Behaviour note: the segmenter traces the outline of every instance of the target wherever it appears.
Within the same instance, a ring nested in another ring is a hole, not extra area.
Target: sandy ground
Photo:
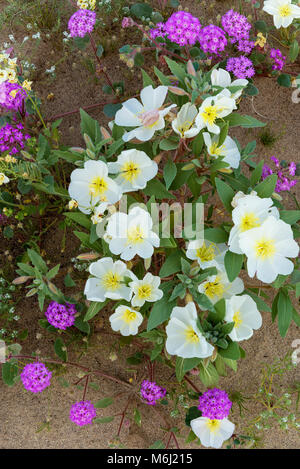
[[[73,402],[81,399],[82,391],[74,386],[64,387],[56,380],[50,390],[37,396],[25,391],[19,382],[14,388],[9,388],[0,383],[1,398],[0,407],[0,448],[106,448],[114,442],[120,420],[119,416],[111,423],[80,428],[71,423],[68,418],[69,408]],[[252,101],[248,97],[242,101],[241,112],[250,114],[268,123],[272,123],[272,131],[281,136],[272,148],[258,144],[257,151],[258,158],[267,160],[272,154],[288,161],[299,161],[299,116],[300,104],[294,104],[291,98],[292,90],[279,87],[274,80],[267,78],[256,79],[260,94]],[[220,387],[230,391],[241,391],[247,395],[255,392],[259,384],[259,373],[261,362],[271,363],[276,356],[283,357],[291,348],[292,341],[300,338],[299,328],[293,323],[285,339],[280,338],[276,324],[271,324],[270,313],[263,313],[263,327],[255,333],[251,340],[242,342],[248,356],[239,362],[238,372],[229,371],[228,378],[220,378]],[[54,101],[44,101],[46,116],[70,110],[84,104],[88,105],[103,100],[101,88],[87,81],[87,72],[72,66],[73,56],[67,60],[67,67],[58,71],[57,81],[38,84],[40,95],[45,98],[49,92],[54,93]],[[112,363],[107,356],[114,348],[115,338],[104,334],[96,334],[92,341],[90,353],[80,363],[99,368],[103,371],[127,381],[135,376],[125,363],[123,350],[117,352],[119,359]],[[146,406],[137,400],[129,408],[138,407],[142,415],[142,430],[135,423],[122,428],[121,437],[121,444],[128,448],[146,448],[163,435],[158,429],[158,417]],[[43,356],[52,354],[54,337],[38,327],[37,320],[42,317],[35,300],[30,298],[21,303],[19,312],[22,317],[22,327],[30,327],[30,336],[24,344],[23,353],[39,350]],[[118,396],[123,390],[122,385],[109,381],[96,378],[92,381],[99,383],[99,389],[88,388],[88,398],[94,402],[105,397],[117,395],[113,405],[103,410],[98,409],[97,417],[119,414],[124,409],[127,398],[125,394]],[[299,448],[299,435],[294,430],[285,433],[274,426],[265,435],[263,448]],[[65,145],[80,145],[77,131],[79,120],[76,114],[65,119],[62,128]],[[53,264],[60,258],[59,246],[56,241],[59,236],[55,230],[49,233],[44,246]],[[259,135],[259,130],[243,130],[234,131],[244,146]],[[158,366],[156,379],[169,386],[175,379]],[[107,63],[114,63],[109,71],[115,80],[125,68],[107,57]],[[300,364],[282,384],[285,388],[296,379],[300,380]],[[237,433],[243,430],[237,407],[231,418],[237,425]],[[73,384],[79,379],[78,373],[73,370],[63,377]],[[191,6],[191,12],[203,14],[198,2],[189,2],[182,3]],[[246,418],[254,417],[258,409],[256,404],[250,404]],[[90,113],[102,123],[107,121],[99,109]],[[50,419],[50,430],[37,431],[46,419]],[[99,319],[104,326],[108,326],[108,314],[104,311]],[[77,252],[77,246],[71,243],[69,254],[72,258]],[[184,428],[181,419],[174,419],[174,425]],[[139,370],[138,380],[146,374],[146,370]],[[186,447],[184,440],[179,438],[180,447]],[[36,333],[42,333],[42,338],[36,339]],[[224,11],[229,5],[227,1],[222,7]],[[200,388],[204,390],[203,386],[194,378]],[[131,351],[125,350],[125,354],[130,355]],[[295,192],[299,196],[299,188]]]

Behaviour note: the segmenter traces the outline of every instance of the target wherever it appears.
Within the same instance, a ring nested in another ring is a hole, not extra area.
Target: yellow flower
[[[22,87],[27,90],[30,91],[31,91],[31,87],[32,81],[24,80],[23,84],[22,82]]]
[[[259,45],[262,49],[263,48],[267,41],[266,37],[260,32],[257,35],[257,39],[255,43],[255,45]]]
[[[78,207],[78,204],[76,200],[72,199],[69,203],[68,208],[69,206],[69,210],[71,210]]]

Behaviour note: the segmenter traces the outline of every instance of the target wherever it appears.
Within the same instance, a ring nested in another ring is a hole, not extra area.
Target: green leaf
[[[152,8],[149,4],[143,3],[137,3],[133,5],[132,5],[130,9],[131,14],[132,14],[138,18],[140,19],[144,17],[145,18],[151,18],[152,13],[153,9]]]
[[[299,52],[299,44],[297,39],[295,39],[290,47],[289,52],[289,57],[291,62],[295,62],[296,58],[297,59]]]
[[[167,191],[166,187],[157,179],[152,179],[152,180],[148,182],[147,186],[143,191],[146,195],[150,196],[154,195],[159,200],[167,198],[168,199],[177,199],[174,195]]]
[[[92,118],[82,109],[80,109],[81,124],[80,124],[82,135],[87,134],[91,139],[94,144],[96,144],[101,141],[102,137],[99,124],[98,121],[97,121]]]
[[[267,26],[265,22],[266,21],[263,21],[259,20],[254,23],[255,29],[258,29],[256,30],[265,34],[266,32],[267,34]]]
[[[3,232],[3,236],[7,239],[12,239],[14,235],[14,231],[10,226],[6,226],[5,228],[4,226]]]
[[[171,138],[167,139],[164,139],[160,141],[159,146],[161,150],[168,151],[172,150],[177,149],[179,143],[177,138]]]
[[[69,273],[65,276],[64,281],[64,285],[67,287],[72,287],[76,286],[76,284],[72,278]]]
[[[152,87],[155,87],[155,85],[153,81],[146,71],[143,69],[141,69],[143,80],[143,88],[145,88],[147,86],[152,85]]]
[[[90,230],[92,223],[89,217],[86,215],[82,213],[76,212],[65,212],[64,215],[68,218],[72,220],[81,226],[82,226],[87,229]]]
[[[228,234],[221,228],[209,228],[204,230],[204,238],[208,240],[216,243],[220,243],[227,242],[228,238]]]
[[[233,113],[230,115],[223,119],[229,122],[229,127],[242,126],[240,127],[249,128],[255,128],[264,127],[266,124],[249,115],[242,115],[237,113]]]
[[[285,222],[291,225],[295,224],[296,223],[300,220],[300,210],[282,210],[280,213],[280,218]]]
[[[162,299],[156,302],[155,303],[150,313],[147,325],[147,331],[149,331],[155,328],[156,327],[169,319],[171,312],[173,308],[176,304],[176,301],[170,302],[168,301],[168,297],[164,296]]]
[[[161,278],[166,277],[175,273],[179,272],[181,269],[181,259],[182,255],[181,251],[175,250],[171,255],[167,256],[165,261],[160,270],[159,275]]]
[[[265,179],[255,187],[255,191],[257,192],[258,196],[262,198],[266,198],[270,197],[274,193],[277,181],[277,176],[276,174],[272,174]]]
[[[281,86],[289,88],[291,85],[291,79],[290,75],[283,73],[284,74],[280,74],[277,78],[277,83]]]
[[[165,445],[162,440],[159,440],[155,441],[150,447],[149,445],[149,449],[164,449],[165,447]]]
[[[218,352],[223,358],[228,358],[232,360],[237,360],[239,359],[241,355],[239,346],[237,342],[230,342],[227,349],[219,349]]]
[[[13,361],[9,361],[3,364],[2,365],[2,376],[4,383],[10,387],[14,385],[18,377],[18,366],[15,360]]]
[[[175,371],[176,377],[179,383],[180,382],[181,382],[183,378],[185,373],[184,370],[184,359],[181,357],[177,356],[176,360]]]
[[[74,326],[82,332],[89,334],[90,332],[90,326],[88,322],[84,321],[81,317],[77,317],[75,320]]]
[[[93,423],[99,424],[103,424],[111,422],[114,420],[114,416],[106,416],[108,417],[97,418],[93,419]]]
[[[190,422],[195,419],[199,417],[201,417],[202,413],[198,408],[197,406],[193,406],[188,409],[185,419],[185,422],[187,426],[190,426]]]
[[[278,314],[278,326],[281,337],[285,337],[286,334],[292,320],[293,314],[293,307],[290,299],[288,295],[282,289],[279,293],[277,306]]]
[[[262,171],[264,163],[264,160],[260,161],[259,163],[251,174],[250,181],[251,186],[255,186],[256,183],[261,179]]]
[[[219,379],[219,376],[217,371],[213,364],[210,361],[206,367],[202,364],[199,371],[199,377],[202,382],[206,387],[210,387],[214,386],[218,383]]]
[[[220,179],[216,178],[215,180],[217,191],[222,202],[226,209],[231,213],[232,209],[231,202],[235,194],[233,190],[230,186]]]
[[[141,415],[138,409],[136,407],[134,410],[134,422],[140,427],[141,427],[142,421]]]
[[[95,407],[98,408],[105,408],[113,404],[113,399],[110,397],[106,397],[108,398],[105,398],[96,402]]]
[[[97,49],[97,56],[100,57],[103,55],[104,49],[102,45],[100,44]]]
[[[134,62],[135,66],[140,67],[144,65],[145,60],[143,54],[142,54],[138,52],[138,53],[135,54],[134,58]]]
[[[234,253],[230,251],[227,251],[225,255],[224,262],[227,275],[230,282],[233,282],[235,279],[239,274],[243,264],[244,258],[244,256],[239,254]]]
[[[119,103],[113,104],[115,103],[109,103],[111,104],[107,104],[103,107],[103,111],[107,118],[113,119],[115,116],[116,112],[120,109],[121,109],[122,105]]]
[[[54,348],[55,352],[60,359],[66,362],[67,360],[67,352],[66,347],[62,339],[60,337],[58,338],[57,338],[54,344]]]
[[[184,69],[180,64],[165,56],[164,57],[164,58],[168,65],[173,75],[174,74],[184,86],[185,82],[186,73]]]
[[[27,253],[33,265],[41,272],[45,274],[48,270],[48,268],[45,262],[39,254],[35,251],[31,249],[29,249],[28,248]]]
[[[173,162],[170,158],[164,166],[163,175],[167,190],[168,189],[169,189],[173,181],[176,176],[177,172],[177,168],[174,162]]]
[[[89,307],[85,315],[84,320],[85,322],[90,320],[91,319],[107,304],[108,300],[107,300],[103,302],[91,302]]]
[[[192,147],[193,153],[195,156],[200,157],[203,147],[204,141],[203,137],[203,133],[202,132],[198,134],[193,141]]]

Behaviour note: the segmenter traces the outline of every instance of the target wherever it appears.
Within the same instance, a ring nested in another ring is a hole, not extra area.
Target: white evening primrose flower
[[[227,136],[226,137],[223,143],[219,147],[219,136],[217,135],[211,136],[208,132],[204,132],[203,135],[204,141],[206,145],[208,154],[215,158],[222,157],[222,161],[228,163],[230,167],[234,168],[238,168],[240,163],[241,156],[238,148],[236,143],[231,137]]]
[[[253,278],[256,273],[257,278],[263,282],[268,283],[272,283],[276,278],[278,274],[285,275],[291,274],[294,269],[294,263],[286,257],[296,258],[299,253],[299,246],[293,238],[293,233],[290,225],[279,219],[277,219],[273,216],[269,216],[260,227],[252,229],[240,234],[239,244],[242,251],[247,257],[247,265],[248,275]]]
[[[134,149],[130,149],[121,152],[116,162],[108,163],[108,167],[109,173],[118,174],[118,175],[115,181],[121,188],[123,193],[143,189],[146,187],[148,181],[154,178],[158,171],[158,166],[156,162],[151,160],[145,152]]]
[[[183,358],[195,358],[193,357],[205,358],[212,355],[214,348],[211,344],[208,343],[197,326],[197,321],[198,317],[195,305],[193,302],[189,302],[185,307],[174,307],[171,314],[169,323],[166,328],[167,337],[166,344],[166,350],[171,355],[176,355]]]
[[[7,81],[7,71],[3,69],[1,69],[0,72],[0,84],[6,81]]]
[[[264,3],[263,10],[273,16],[274,25],[278,29],[282,27],[286,28],[292,23],[295,18],[300,18],[300,8],[295,4],[293,4],[291,0],[266,0]]]
[[[139,281],[136,277],[132,282],[129,283],[129,287],[131,288],[134,295],[131,302],[132,306],[136,307],[136,306],[140,307],[144,305],[145,302],[154,302],[159,300],[163,297],[163,292],[159,288],[161,281],[160,277],[151,275],[151,273],[147,273],[143,279]]]
[[[246,196],[246,194],[241,191],[238,191],[233,198],[231,202],[231,206],[234,208],[236,208],[240,199]],[[257,192],[255,191],[250,191],[252,192],[248,195],[256,195],[257,197]]]
[[[104,213],[106,210],[108,206],[108,204],[107,202],[103,202],[96,206],[93,215],[91,216],[91,220],[93,224],[98,224],[102,222],[104,217]]]
[[[120,200],[122,193],[120,188],[115,181],[108,177],[108,168],[105,162],[90,160],[84,163],[84,169],[75,169],[71,174],[71,182],[69,186],[69,193],[72,199],[75,199],[78,203],[78,209],[84,213],[91,213],[96,205],[100,202],[105,202],[113,204]]]
[[[130,301],[132,294],[131,288],[125,284],[126,277],[132,279],[132,273],[127,268],[126,264],[121,261],[114,262],[112,258],[106,257],[91,264],[89,268],[89,272],[93,277],[89,278],[86,283],[84,293],[89,301],[103,302],[107,298],[115,300],[123,299],[127,301]]]
[[[228,244],[229,244],[229,250],[235,253],[239,254],[243,253],[240,246],[239,241],[241,233],[243,233],[254,228],[258,227],[272,214],[275,218],[279,218],[279,213],[276,207],[273,207],[273,202],[271,198],[261,198],[253,193],[239,198],[237,201],[237,205],[232,212],[232,218],[234,225],[230,232]]]
[[[152,230],[153,222],[151,217],[147,211],[139,207],[130,208],[129,214],[118,212],[112,215],[109,219],[106,230],[106,238],[109,243],[109,248],[112,253],[116,255],[121,255],[121,259],[130,260],[136,255],[146,259],[150,258],[154,251],[154,247],[159,247],[160,241],[159,237]]]
[[[198,113],[198,111],[195,105],[190,103],[185,103],[181,108],[176,117],[172,122],[172,127],[175,133],[177,133],[182,139],[187,138],[192,138],[196,136],[200,132],[200,128],[197,127],[195,123],[195,119]]]
[[[114,331],[120,331],[121,335],[125,336],[134,335],[138,334],[138,328],[143,321],[143,316],[138,312],[131,308],[127,306],[122,305],[117,307],[115,313],[110,316],[109,318],[111,326]]]
[[[211,447],[217,449],[221,448],[224,441],[228,440],[232,435],[236,426],[226,418],[222,419],[210,419],[206,417],[199,417],[190,421],[191,429],[200,440],[201,444],[205,447]]]
[[[224,88],[239,86],[242,87],[241,90],[231,93],[231,97],[236,100],[240,97],[243,91],[243,88],[247,86],[248,84],[248,80],[244,79],[238,79],[231,81],[231,77],[228,71],[225,70],[221,68],[217,69],[214,69],[211,74],[211,82],[213,87],[218,86]]]
[[[195,121],[196,124],[200,129],[207,128],[209,132],[216,134],[220,134],[220,127],[216,123],[217,120],[226,116],[230,114],[236,106],[235,100],[230,97],[231,93],[227,90],[223,90],[222,92],[215,96],[206,98],[201,105],[200,109]]]
[[[215,267],[220,268],[222,265],[224,268],[224,258],[225,254],[228,249],[225,244],[216,244],[212,242],[205,240],[195,240],[189,242],[188,247],[186,254],[187,258],[194,260],[197,260],[201,268],[204,269],[211,267]]]
[[[236,278],[233,282],[230,282],[225,271],[223,270],[219,270],[216,275],[210,276],[202,283],[198,287],[198,291],[206,295],[213,304],[214,304],[223,298],[228,299],[232,296],[242,293],[244,289],[244,283],[240,278]]]
[[[5,184],[9,183],[10,180],[9,179],[4,173],[0,173],[0,185],[1,187],[4,183]]]
[[[127,127],[136,127],[133,131],[127,132],[123,135],[123,140],[127,142],[132,139],[136,138],[141,141],[147,141],[151,139],[156,131],[164,128],[165,126],[164,116],[168,114],[171,109],[177,105],[173,104],[163,109],[162,106],[165,100],[168,90],[168,86],[160,86],[154,89],[151,84],[142,90],[140,94],[142,105],[136,98],[132,98],[123,103],[122,108],[115,114],[115,122],[118,126]]]
[[[253,334],[253,329],[257,330],[261,327],[262,323],[262,318],[260,313],[257,308],[255,301],[248,295],[242,295],[240,296],[233,296],[228,300],[226,300],[226,306],[225,321],[231,323],[229,322],[234,322],[234,326],[231,332],[228,334],[231,339],[236,342],[249,339]]]

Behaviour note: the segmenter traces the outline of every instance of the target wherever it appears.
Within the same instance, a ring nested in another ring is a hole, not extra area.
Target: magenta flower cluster
[[[243,52],[246,54],[250,54],[255,46],[255,42],[247,39],[243,39],[239,41],[237,47],[238,51]]]
[[[26,365],[23,369],[20,376],[22,382],[25,389],[34,393],[41,392],[50,385],[52,374],[44,364],[39,362],[34,362],[36,363],[31,363]]]
[[[221,22],[223,28],[227,33],[232,43],[243,40],[247,39],[248,41],[251,25],[245,16],[238,13],[231,9],[231,10],[227,11],[222,17]]]
[[[194,45],[198,39],[198,35],[201,29],[201,25],[199,19],[195,17],[189,13],[184,11],[179,11],[172,14],[165,23],[159,23],[156,28],[150,30],[150,34],[153,39],[159,36],[163,37],[167,36],[169,40],[181,46],[190,45]]]
[[[81,402],[77,402],[71,406],[70,412],[70,416],[69,416],[71,421],[80,426],[85,426],[83,425],[91,424],[93,419],[96,417],[96,410],[93,404],[89,401],[79,401]]]
[[[219,55],[219,53],[224,51],[224,50],[227,45],[227,41],[226,36],[224,32],[220,27],[213,25],[208,25],[201,30],[198,37],[200,45],[202,49],[205,53],[211,53]]]
[[[232,406],[232,403],[229,398],[226,392],[217,388],[206,391],[199,397],[199,404],[198,408],[202,413],[202,417],[208,418],[212,420],[216,419],[221,420],[228,416]]]
[[[272,69],[275,70],[281,71],[283,68],[285,64],[286,60],[286,56],[283,56],[283,55],[279,49],[274,49],[273,47],[270,51],[270,58],[274,60],[273,61]]]
[[[288,191],[297,184],[298,181],[295,179],[291,179],[291,177],[295,176],[297,170],[297,166],[295,162],[290,162],[288,166],[283,163],[280,163],[278,159],[274,156],[269,158],[275,163],[276,170],[271,169],[267,164],[263,166],[262,176],[262,180],[266,179],[269,176],[276,173],[278,177],[276,185],[275,190],[278,193],[282,191]]]
[[[11,83],[6,81],[0,84],[0,107],[7,111],[15,111],[22,110],[27,94],[25,90],[17,83]],[[10,94],[16,90],[17,90],[16,94]]]
[[[68,327],[71,327],[75,322],[75,316],[77,312],[75,306],[72,304],[66,303],[65,305],[57,303],[56,301],[52,301],[49,305],[45,313],[45,315],[49,323],[56,328],[64,330]]]
[[[80,9],[73,14],[70,18],[68,23],[68,27],[70,31],[71,37],[84,37],[87,33],[91,33],[93,31],[96,20],[96,13],[87,9]]]
[[[161,399],[162,398],[166,395],[166,389],[163,388],[156,384],[156,382],[152,382],[147,380],[144,380],[141,385],[141,389],[140,390],[142,398],[143,398],[148,405],[155,405],[157,400]]]
[[[21,150],[25,148],[25,144],[26,140],[30,139],[30,135],[26,134],[24,131],[24,126],[20,123],[15,126],[11,125],[12,124],[6,123],[0,130],[0,152],[9,151],[9,153],[13,155],[18,153]]]
[[[226,70],[233,73],[235,77],[239,79],[243,79],[250,78],[255,75],[255,70],[252,62],[249,58],[244,56],[239,56],[241,57],[233,57],[228,59],[227,62],[226,66]]]

